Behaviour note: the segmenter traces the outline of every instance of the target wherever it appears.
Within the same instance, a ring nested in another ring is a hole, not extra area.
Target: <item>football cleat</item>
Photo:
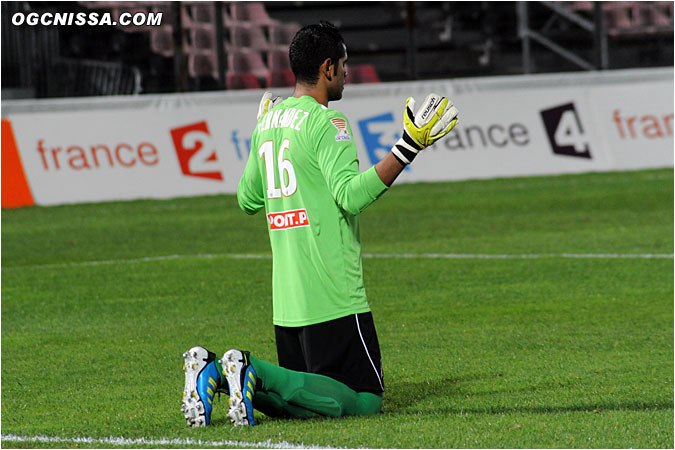
[[[216,364],[216,355],[202,347],[194,347],[183,354],[184,360],[185,384],[182,396],[182,411],[189,427],[202,427],[210,424],[214,395],[219,388],[220,378]]]
[[[228,382],[230,394],[230,403],[229,410],[227,415],[235,426],[255,425],[253,410],[253,399],[255,395],[256,383],[258,379],[255,371],[249,360],[250,353],[233,349],[226,352],[220,362]]]

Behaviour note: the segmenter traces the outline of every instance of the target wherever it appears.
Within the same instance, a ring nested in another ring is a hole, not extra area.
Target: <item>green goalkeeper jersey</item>
[[[288,98],[260,119],[253,133],[249,158],[238,187],[237,198],[240,206],[247,214],[254,214],[265,207],[273,258],[273,321],[275,325],[292,327],[309,325],[342,317],[351,314],[369,311],[363,280],[358,215],[387,189],[373,168],[361,173],[358,166],[357,151],[349,123],[342,113],[325,107],[309,96]]]

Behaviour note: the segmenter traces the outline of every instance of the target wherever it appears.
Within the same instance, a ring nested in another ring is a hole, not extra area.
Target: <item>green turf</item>
[[[216,401],[212,428],[187,429],[180,411],[182,352],[197,343],[220,353],[232,347],[246,348],[261,358],[276,362],[271,314],[271,259],[233,259],[232,254],[270,254],[264,215],[249,217],[239,210],[233,196],[61,206],[2,211],[2,435],[71,437],[184,438],[207,441],[285,442],[340,447],[419,448],[487,447],[492,448],[673,448],[673,258],[565,259],[563,253],[673,254],[673,170],[646,171],[395,186],[361,216],[364,253],[538,254],[537,259],[364,259],[365,280],[380,339],[387,391],[382,415],[366,418],[275,420],[260,415],[255,428],[234,428],[225,420],[226,398]],[[112,447],[106,444],[3,442],[2,448]],[[123,261],[157,256],[208,254],[211,258],[201,257],[85,265],[76,263]]]

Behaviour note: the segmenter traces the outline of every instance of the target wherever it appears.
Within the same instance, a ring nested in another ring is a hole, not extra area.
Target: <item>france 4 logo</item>
[[[221,171],[219,170],[217,153],[206,121],[203,121],[171,129],[170,131],[182,173],[187,176],[223,181],[223,176]]]
[[[585,133],[580,117],[576,110],[574,103],[569,103],[540,111],[550,144],[555,154],[592,159],[591,154],[590,145]]]

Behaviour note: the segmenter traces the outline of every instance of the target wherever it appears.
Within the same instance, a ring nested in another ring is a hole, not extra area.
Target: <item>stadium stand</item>
[[[647,13],[649,17],[649,22],[648,33],[664,33],[666,35],[672,31],[674,19],[673,15],[674,11],[674,2],[656,2],[647,6]]]
[[[2,98],[72,95],[94,95],[93,86],[105,86],[106,95],[194,90],[263,88],[294,85],[294,77],[289,73],[288,48],[293,36],[301,26],[326,18],[339,27],[349,47],[349,83],[360,83],[470,76],[518,74],[525,71],[522,28],[518,8],[521,2],[298,2],[294,1],[258,2],[81,1],[68,3],[12,1],[2,3]],[[601,68],[624,68],[636,66],[668,66],[673,64],[673,2],[602,2],[603,34],[607,40],[607,64]],[[592,34],[578,32],[577,23],[596,23],[594,1],[569,1],[565,2],[528,2],[527,27],[582,60],[593,61],[596,49]],[[110,12],[115,18],[122,12],[163,13],[160,26],[72,27],[12,26],[10,20],[15,11]],[[579,66],[553,52],[546,52],[536,41],[532,48],[529,71],[544,72],[579,70]],[[79,83],[82,88],[65,90],[74,73],[93,80]],[[109,79],[121,78],[134,81],[116,84],[101,83],[101,71],[108,71]],[[49,77],[61,77],[46,85]]]
[[[288,46],[284,47],[279,47],[271,49],[267,52],[267,64],[270,71],[279,71],[289,69],[291,69],[290,64]]]
[[[173,28],[170,24],[165,26],[153,28],[150,32],[150,41],[151,51],[157,54],[168,58],[169,57],[173,56],[174,52],[173,39]]]
[[[290,69],[285,69],[281,70],[270,70],[268,74],[267,81],[267,87],[273,88],[274,87],[290,87],[295,86],[295,77],[293,73]]]
[[[642,35],[662,34],[667,35],[673,33],[673,2],[661,1],[654,2],[646,1],[610,1],[601,3],[608,34],[613,37],[634,37]],[[594,7],[593,2],[582,1],[565,2],[566,7],[571,11],[586,13],[591,13]]]
[[[252,49],[246,48],[241,48],[229,51],[227,56],[228,58],[229,73],[242,74],[251,74],[260,80],[266,79],[268,73],[268,69],[260,53]]]
[[[346,81],[348,84],[371,83],[377,83],[381,82],[376,72],[375,66],[368,64],[353,66],[355,65],[349,65],[347,71],[348,75]]]
[[[608,2],[603,8],[607,25],[608,33],[613,36],[618,36],[631,33],[641,33],[645,28],[646,24],[640,8],[637,2]]]
[[[251,73],[228,73],[226,76],[226,81],[227,89],[259,89],[262,87],[257,77]]]
[[[258,24],[245,22],[231,22],[228,27],[230,35],[230,41],[226,46],[227,51],[236,50],[243,48],[247,48],[258,51],[265,51],[270,48],[270,44],[266,38],[262,27]]]
[[[296,23],[285,23],[272,19],[267,13],[263,4],[254,2],[232,2],[222,7],[222,16],[226,31],[223,36],[227,65],[225,85],[228,89],[242,89],[263,87],[268,85],[287,86],[294,84],[294,78],[289,75],[288,46],[294,35],[301,26]],[[182,33],[182,51],[187,59],[188,76],[193,79],[209,78],[216,81],[220,78],[218,59],[216,9],[213,2],[181,2],[180,10]],[[165,20],[161,27],[126,27],[122,30],[127,32],[150,33],[150,50],[163,57],[171,57],[175,55],[173,37],[173,27],[170,21]],[[116,18],[125,9],[133,13],[148,11],[151,4],[112,2],[99,3],[93,2],[80,2],[84,6],[97,9],[108,8]],[[159,2],[151,7],[161,11],[170,19],[171,13],[168,2]]]
[[[216,79],[219,77],[218,70],[218,64],[212,52],[208,51],[202,53],[196,50],[195,50],[188,54],[188,71],[190,76],[194,78],[208,76]]]
[[[278,23],[278,21],[271,18],[268,14],[263,4],[258,2],[231,2],[230,7],[231,16],[233,21],[254,23],[263,26],[270,26]]]
[[[210,24],[214,24],[215,16],[214,4],[211,2],[182,2],[181,9],[182,17],[193,23]]]
[[[277,23],[269,27],[269,33],[270,37],[269,42],[271,46],[289,46],[293,38],[297,32],[302,27],[296,23]]]
[[[128,67],[117,63],[83,60],[79,59],[75,60],[63,58],[56,58],[51,67],[51,73],[47,80],[47,97],[91,96],[98,95],[138,94],[140,90],[140,71],[134,67]]]

